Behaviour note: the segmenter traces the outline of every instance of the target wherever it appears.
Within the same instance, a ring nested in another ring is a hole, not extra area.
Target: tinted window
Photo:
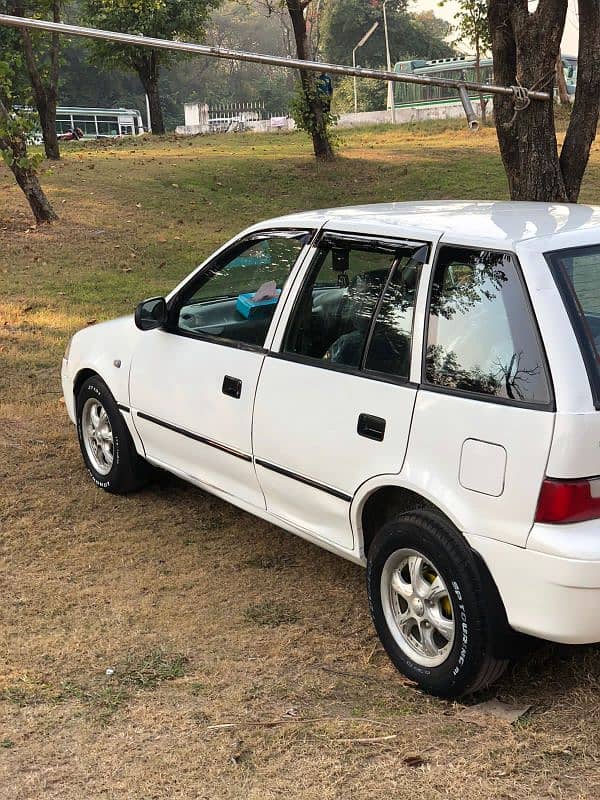
[[[365,369],[405,378],[409,378],[413,317],[415,300],[422,265],[427,258],[428,248],[423,247],[412,255],[399,256],[387,286],[376,318],[365,361]]]
[[[211,264],[183,293],[178,301],[175,314],[177,327],[186,332],[201,334],[262,346],[282,290],[307,238],[307,232],[295,232],[288,234],[283,232],[245,241]]]
[[[581,319],[584,324],[595,350],[596,358],[600,353],[600,244],[588,247],[553,253],[550,257],[554,264],[559,266],[567,276],[571,289],[577,299],[577,309]]]
[[[342,366],[359,368],[361,362],[372,318],[396,257],[394,253],[355,249],[348,245],[332,246],[327,245],[320,249],[314,264],[296,305],[283,347],[283,352],[306,356]]]
[[[440,252],[435,269],[431,296],[426,359],[426,381],[447,388],[479,393],[518,401],[548,404],[550,396],[541,348],[527,300],[513,257],[509,254],[445,247]]]

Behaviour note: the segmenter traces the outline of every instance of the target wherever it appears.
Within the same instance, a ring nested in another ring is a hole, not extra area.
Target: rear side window
[[[409,376],[414,303],[421,267],[428,254],[428,246],[371,244],[367,241],[354,244],[343,240],[327,239],[321,245],[295,306],[282,348],[283,353],[319,361],[326,367],[364,371],[406,380]]]
[[[511,254],[452,247],[445,247],[440,250],[434,272],[429,311],[425,373],[427,383],[448,389],[490,396],[508,401],[546,405],[550,403],[551,396],[543,352],[518,268]]]
[[[396,256],[392,253],[350,247],[326,245],[320,249],[296,307],[283,347],[283,352],[325,361],[328,366],[338,366],[359,369],[372,319]]]

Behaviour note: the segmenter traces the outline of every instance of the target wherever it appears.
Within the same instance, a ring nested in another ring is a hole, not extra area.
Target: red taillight
[[[535,521],[545,523],[571,523],[600,518],[600,478],[590,479],[562,480],[546,478],[543,482],[537,505]]]

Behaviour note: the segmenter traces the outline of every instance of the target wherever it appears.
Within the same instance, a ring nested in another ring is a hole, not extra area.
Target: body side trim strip
[[[153,417],[142,412],[138,411],[136,415],[140,418],[184,436],[227,453],[248,462],[252,462],[252,456],[203,436],[196,434],[184,429]]]
[[[325,485],[306,477],[261,459],[255,459],[255,463],[264,468],[272,471],[322,491],[340,499],[348,503],[352,501],[352,496],[341,491]]]

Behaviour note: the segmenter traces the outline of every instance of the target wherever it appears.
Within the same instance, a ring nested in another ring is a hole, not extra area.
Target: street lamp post
[[[356,51],[364,45],[378,26],[380,22],[376,21],[367,32],[360,40],[354,48],[352,52],[353,67],[356,68]],[[355,75],[353,80],[354,96],[354,112],[357,113],[358,109],[357,80]]]
[[[386,7],[389,0],[384,0],[383,5],[383,12],[384,30],[386,51],[387,67],[388,72],[392,71],[387,20]],[[392,124],[395,124],[395,106],[394,89],[392,81],[388,81],[387,104],[388,108],[391,112],[391,118]]]

